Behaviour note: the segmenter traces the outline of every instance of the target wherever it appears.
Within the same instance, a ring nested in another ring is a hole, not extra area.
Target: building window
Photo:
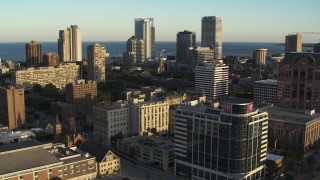
[[[23,180],[23,176],[19,176],[19,180]]]

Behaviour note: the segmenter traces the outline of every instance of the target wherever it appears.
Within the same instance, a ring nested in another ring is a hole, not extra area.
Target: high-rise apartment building
[[[313,109],[320,111],[320,53],[286,53],[285,57],[279,66],[278,89],[278,106],[294,109],[310,110]]]
[[[190,70],[194,70],[195,66],[201,64],[205,63],[205,62],[209,63],[210,62],[214,62],[214,49],[212,49],[208,47],[192,47],[194,48],[189,48],[188,56],[188,60],[187,65],[188,63],[188,69]]]
[[[140,63],[144,61],[145,60],[144,53],[144,42],[142,39],[138,40],[135,36],[132,36],[132,37],[128,39],[127,44],[127,50],[128,51],[124,52],[124,63],[127,64],[131,64]]]
[[[196,46],[196,33],[194,32],[189,31],[185,30],[186,31],[178,32],[177,36],[176,53],[176,60],[179,62],[186,62],[188,59],[189,49]]]
[[[135,20],[135,35],[138,40],[142,39],[144,42],[144,55],[145,59],[154,59],[155,57],[155,28],[153,22],[153,18],[138,18],[136,19]]]
[[[88,80],[93,80],[97,82],[105,82],[105,73],[106,75],[105,68],[105,63],[107,56],[105,46],[101,45],[97,43],[93,43],[93,44],[88,46],[87,48],[88,68]]]
[[[6,125],[8,125],[9,129],[18,129],[23,128],[23,127],[25,123],[25,108],[24,93],[24,89],[22,89],[11,87],[6,88],[4,87],[0,87],[0,123],[2,123]]]
[[[82,61],[82,45],[81,32],[80,28],[76,25],[71,25],[71,27],[66,30],[60,30],[59,32],[58,47],[58,51],[61,63],[62,62],[69,62]]]
[[[59,55],[56,53],[47,53],[43,55],[43,66],[47,66],[45,67],[52,66],[58,66],[59,64]]]
[[[55,67],[52,66],[48,67],[33,68],[29,68],[25,70],[19,70],[14,72],[13,75],[12,79],[13,79],[15,85],[19,87],[23,87],[25,89],[32,89],[34,84],[39,84],[44,87],[46,85],[50,83],[51,83],[60,89],[64,88],[67,83],[71,83],[79,79],[79,65],[76,65],[76,63],[66,63],[64,64],[60,64],[59,66]]]
[[[25,45],[26,51],[26,62],[28,67],[37,67],[41,66],[41,44],[33,40],[32,41],[28,43]]]
[[[296,34],[288,34],[285,38],[285,52],[302,52],[302,34],[298,33]]]
[[[204,105],[195,100],[181,105],[177,108],[175,116],[175,160],[174,171],[175,175],[188,179],[209,179],[242,180],[263,179],[265,174],[265,169],[267,150],[268,122],[268,113],[254,109],[252,102],[247,100],[229,98],[225,100],[223,104],[223,109],[214,109],[213,107]]]
[[[206,16],[202,18],[201,41],[201,46],[205,47],[209,47],[214,48],[215,52],[215,59],[222,59],[222,18],[217,16]]]
[[[83,80],[77,80],[76,82],[70,83],[66,85],[66,103],[74,104],[77,112],[92,112],[92,110],[93,106],[97,104],[97,86],[96,82],[92,81],[87,81],[87,83]]]
[[[195,91],[199,93],[204,93],[208,99],[214,99],[218,98],[225,97],[228,95],[228,89],[229,71],[229,67],[224,64],[223,64],[222,60],[217,60],[213,63],[202,64],[195,67]]]
[[[263,48],[262,48],[255,50],[253,54],[253,64],[255,68],[259,68],[264,67],[266,66],[267,54],[267,49]]]

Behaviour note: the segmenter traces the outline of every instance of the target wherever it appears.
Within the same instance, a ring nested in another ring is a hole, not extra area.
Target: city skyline
[[[320,16],[316,9],[320,4],[317,0],[311,0],[306,3],[296,0],[288,2],[275,0],[259,2],[249,0],[238,2],[232,1],[222,2],[206,0],[199,2],[177,0],[173,2],[166,0],[159,2],[150,2],[145,0],[135,1],[126,0],[120,1],[79,1],[71,0],[66,2],[64,1],[45,2],[37,0],[32,0],[28,1],[19,1],[19,6],[16,5],[18,1],[3,1],[0,8],[2,13],[2,17],[0,21],[2,25],[0,37],[0,42],[28,42],[33,39],[39,42],[55,42],[58,38],[58,31],[66,28],[73,24],[79,25],[83,32],[83,41],[126,41],[130,36],[134,35],[134,18],[154,18],[154,26],[157,27],[156,37],[156,41],[175,41],[176,34],[180,31],[187,30],[196,32],[198,42],[201,38],[201,18],[205,16],[218,16],[222,17],[223,23],[223,42],[284,42],[285,36],[295,32],[317,32],[320,25],[316,24],[313,19],[318,19]],[[319,42],[319,35],[315,34],[303,34],[303,42]]]

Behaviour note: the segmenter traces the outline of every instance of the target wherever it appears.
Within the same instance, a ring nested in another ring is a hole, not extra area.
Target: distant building
[[[285,50],[286,54],[288,52],[302,52],[302,34],[298,33],[296,34],[288,34],[285,38]]]
[[[97,86],[96,82],[92,81],[89,81],[85,82],[85,80],[77,80],[76,82],[70,83],[66,85],[66,103],[74,104],[77,112],[92,112],[92,107],[97,104]]]
[[[132,123],[130,113],[130,107],[127,101],[119,101],[115,102],[111,105],[94,106],[93,111],[93,116],[94,120],[93,122],[94,132],[93,130],[94,139],[96,143],[106,145],[110,145],[111,141],[111,136],[113,136],[121,132],[124,137],[131,135],[131,128],[130,128]]]
[[[195,91],[198,93],[204,93],[208,99],[214,99],[224,97],[226,97],[228,94],[229,71],[229,67],[224,64],[223,64],[221,60],[219,62],[218,60],[213,63],[209,63],[196,66],[195,69]]]
[[[153,18],[136,18],[135,21],[135,37],[139,40],[143,40],[144,42],[144,56],[146,60],[155,58],[155,28],[153,24]]]
[[[314,45],[313,50],[314,53],[320,53],[320,43],[318,43]]]
[[[51,83],[60,89],[64,88],[67,83],[70,83],[75,81],[79,79],[79,66],[74,63],[64,63],[66,64],[61,64],[57,67],[51,67],[29,68],[25,70],[21,70],[15,71],[12,78],[16,86],[23,87],[26,89],[32,89],[34,84],[39,84],[44,87],[46,85],[50,83]]]
[[[50,105],[50,110],[52,114],[56,114],[63,119],[66,119],[71,117],[75,117],[76,113],[75,105],[74,104],[70,104],[61,102],[51,102]]]
[[[88,46],[87,48],[88,64],[88,72],[87,79],[90,80],[96,81],[97,83],[100,82],[105,82],[106,79],[105,64],[107,56],[106,50],[104,46],[97,43],[93,43],[93,44]]]
[[[206,17],[202,17],[201,39],[201,46],[204,47],[209,47],[214,48],[215,55],[214,58],[217,59],[215,60],[222,59],[222,18],[217,16],[204,16]]]
[[[265,80],[255,81],[254,84],[253,97],[254,101],[260,102],[275,103],[277,102],[278,84],[278,80],[277,80],[267,79],[269,80]]]
[[[256,50],[255,50],[253,54],[253,64],[254,68],[259,68],[264,67],[266,66],[267,54],[267,49],[263,48],[261,48]]]
[[[310,150],[315,144],[319,142],[320,138],[319,130],[320,126],[320,114],[315,112],[314,110],[290,110],[290,109],[273,106],[269,106],[261,109],[263,111],[268,112],[269,116],[268,133],[268,147],[276,149],[280,149],[284,146],[287,148],[300,152],[306,152]]]
[[[56,53],[47,53],[43,55],[43,66],[47,66],[45,67],[52,66],[58,66],[60,62],[59,61],[59,55]]]
[[[119,172],[121,168],[120,162],[120,158],[111,151],[111,150],[104,147],[98,146],[97,145],[87,141],[79,141],[75,144],[78,148],[78,149],[91,155],[96,158],[97,166],[97,171],[99,176],[107,175],[108,174],[112,174],[116,172]]]
[[[179,62],[186,62],[188,61],[189,49],[195,47],[196,45],[196,33],[194,32],[189,31],[185,30],[186,31],[178,32],[177,36],[176,53],[176,60]]]
[[[144,54],[144,42],[141,38],[140,40],[138,39],[134,36],[132,36],[132,37],[128,39],[127,44],[127,50],[128,51],[124,52],[124,64],[129,65],[127,64],[132,64],[144,62],[145,59]]]
[[[24,93],[24,89],[20,88],[10,87],[6,88],[4,87],[0,87],[0,123],[2,123],[8,125],[9,129],[20,129],[24,127],[25,123],[25,104]]]
[[[37,67],[41,66],[41,44],[33,40],[31,42],[26,44],[26,62],[28,67]]]
[[[215,58],[214,57],[214,50],[209,48],[210,47],[192,47],[194,48],[189,48],[188,63],[187,61],[189,68],[187,69],[192,70],[194,69],[196,65],[201,64],[202,64],[205,62],[213,62]]]
[[[0,146],[3,145],[7,144],[18,143],[31,140],[36,138],[36,136],[34,132],[30,130],[21,130],[15,131],[8,129],[0,129]]]
[[[241,99],[227,98],[222,105],[223,109],[216,109],[209,105],[204,105],[196,101],[191,101],[181,105],[177,108],[175,118],[175,138],[174,142],[175,148],[175,161],[174,174],[185,179],[232,179],[236,180],[251,179],[264,179],[266,167],[268,124],[268,113],[255,110],[251,101]]]
[[[71,25],[71,27],[66,30],[60,30],[59,32],[58,47],[58,51],[61,63],[62,62],[69,62],[82,61],[82,43],[81,32],[80,28],[76,25]]]
[[[131,137],[122,139],[117,142],[117,149],[131,156],[141,162],[151,164],[156,166],[164,170],[168,170],[168,169],[173,167],[174,163],[174,147],[171,139],[169,140],[164,140],[160,138],[156,138],[155,136],[142,137],[136,136],[135,137]]]
[[[287,53],[283,61],[279,64],[278,89],[278,101],[277,105],[283,107],[294,109],[309,110],[316,109],[316,111],[320,111],[320,53]]]

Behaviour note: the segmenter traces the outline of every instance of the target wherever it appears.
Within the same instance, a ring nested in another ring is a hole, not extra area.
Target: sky
[[[48,42],[57,41],[59,30],[65,29],[71,25],[77,25],[81,28],[83,41],[125,41],[134,34],[134,19],[151,17],[154,18],[154,25],[156,29],[156,41],[175,41],[177,32],[185,30],[195,31],[197,41],[201,41],[201,18],[204,16],[221,16],[223,25],[223,42],[284,42],[285,35],[297,32],[319,32],[319,34],[303,34],[303,43],[309,43],[320,42],[320,0],[202,0],[1,0],[0,5],[0,42],[27,42],[34,40],[41,42]]]

